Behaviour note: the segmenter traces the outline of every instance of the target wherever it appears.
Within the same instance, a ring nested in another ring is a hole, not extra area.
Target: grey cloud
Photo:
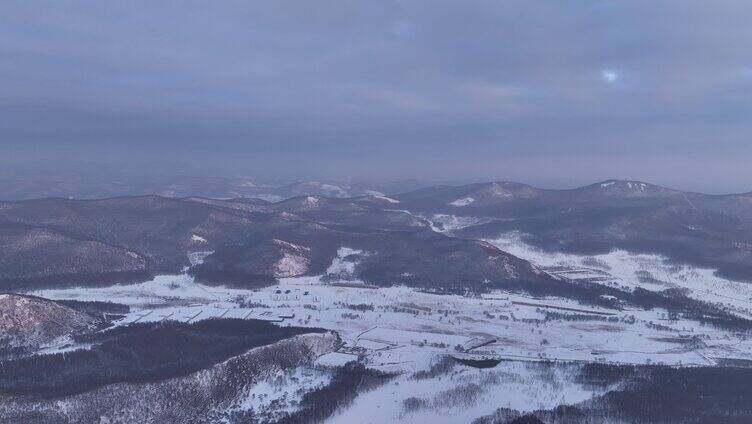
[[[262,2],[230,1],[56,2],[7,0],[0,4],[0,139],[9,153],[4,162],[48,158],[89,158],[96,160],[172,155],[193,164],[238,172],[251,169],[283,175],[306,172],[316,176],[463,178],[485,177],[547,182],[566,181],[584,182],[609,176],[604,161],[625,176],[723,191],[741,190],[752,171],[732,169],[738,158],[752,158],[752,85],[750,53],[752,6],[748,1],[506,1]],[[703,174],[686,172],[700,157],[709,171]],[[667,170],[656,158],[665,158],[677,171]],[[609,82],[603,72],[619,75]]]

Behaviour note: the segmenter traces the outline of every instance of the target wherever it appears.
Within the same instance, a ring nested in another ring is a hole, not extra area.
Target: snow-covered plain
[[[282,278],[279,285],[254,291],[206,286],[195,283],[189,275],[163,275],[145,283],[98,288],[43,290],[33,294],[53,299],[101,300],[129,304],[133,311],[120,323],[176,320],[189,322],[218,317],[264,319],[286,325],[323,327],[339,332],[345,342],[344,350],[359,354],[362,361],[375,368],[393,371],[415,371],[425,368],[435,355],[456,353],[455,347],[480,337],[495,340],[476,353],[505,359],[600,361],[624,363],[711,364],[714,357],[752,358],[752,343],[732,333],[684,319],[668,321],[663,310],[614,310],[583,307],[573,300],[554,298],[542,299],[502,292],[480,297],[436,295],[401,287],[375,289],[327,285],[318,277]],[[587,320],[544,319],[546,311],[569,315],[590,316]],[[703,341],[704,347],[688,346],[680,342],[681,337],[697,337]],[[367,340],[381,347],[361,343]],[[569,311],[561,308],[577,309],[582,311]]]
[[[325,354],[316,361],[320,367],[335,367],[354,360],[376,370],[398,374],[390,383],[357,396],[353,404],[334,415],[330,422],[363,422],[365,416],[376,422],[466,422],[504,406],[523,411],[583,401],[600,394],[583,388],[561,369],[552,377],[540,378],[542,360],[574,364],[592,362],[639,364],[660,363],[681,366],[714,365],[719,358],[752,359],[752,341],[744,334],[723,330],[686,319],[669,320],[666,310],[610,309],[582,305],[571,299],[534,297],[499,291],[480,296],[435,295],[403,287],[378,288],[327,284],[334,279],[312,276],[281,278],[278,285],[256,290],[236,289],[198,285],[189,274],[157,276],[154,280],[138,284],[36,291],[32,294],[53,299],[104,300],[131,305],[132,310],[119,324],[167,320],[192,322],[215,317],[266,320],[285,325],[319,327],[337,331],[343,343],[337,352]],[[740,316],[750,316],[750,288],[715,276],[711,270],[669,264],[656,255],[638,255],[620,251],[590,257],[542,252],[524,243],[521,234],[511,234],[489,242],[561,278],[596,278],[602,284],[625,289],[640,287],[651,290],[685,286],[694,298],[721,303]],[[276,386],[267,380],[251,388],[247,402],[238,407],[259,409],[279,396],[287,396],[285,406],[297,402],[291,391],[311,389],[327,381],[327,374],[308,373],[305,377],[288,378]],[[493,369],[478,369],[457,365],[445,373],[424,379],[415,376],[446,355],[468,358],[495,358],[503,361]],[[368,253],[342,248],[327,272],[335,276],[347,275],[356,257]]]
[[[735,334],[687,320],[667,321],[662,310],[614,310],[583,307],[572,300],[555,298],[539,299],[521,295],[501,292],[478,298],[429,294],[402,287],[375,289],[327,285],[317,277],[283,278],[278,285],[254,291],[205,286],[195,283],[189,275],[163,275],[145,283],[98,288],[43,290],[33,294],[53,299],[100,300],[129,304],[133,311],[120,323],[159,321],[168,319],[193,322],[216,317],[263,319],[289,325],[322,327],[338,331],[348,346],[364,354],[363,359],[376,367],[416,370],[423,368],[435,355],[453,353],[456,345],[478,337],[494,339],[494,343],[483,347],[483,352],[500,358],[534,360],[598,360],[629,363],[662,362],[672,364],[708,364],[704,349],[713,357],[724,351],[726,356],[752,358],[752,343],[738,338]],[[544,320],[547,311],[566,314],[591,316],[592,321]],[[680,336],[697,336],[704,340],[707,348],[689,348],[676,341]],[[363,339],[383,344],[385,348],[375,350],[358,343]],[[576,308],[583,312],[568,311],[559,308]],[[660,323],[663,327],[656,328],[652,323]]]

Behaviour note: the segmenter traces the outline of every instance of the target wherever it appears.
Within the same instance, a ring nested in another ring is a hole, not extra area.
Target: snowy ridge
[[[396,204],[400,203],[400,201],[383,195],[373,195],[374,198],[385,201],[389,203]]]

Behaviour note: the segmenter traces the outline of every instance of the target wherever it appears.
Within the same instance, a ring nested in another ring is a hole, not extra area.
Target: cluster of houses
[[[319,302],[319,298],[311,295],[310,291],[303,291],[300,289],[275,289],[271,297],[271,300],[276,301],[298,301],[315,302]]]

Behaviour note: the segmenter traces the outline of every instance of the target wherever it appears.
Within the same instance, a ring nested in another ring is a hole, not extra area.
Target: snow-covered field
[[[325,368],[356,360],[373,369],[399,375],[387,384],[357,396],[353,404],[330,418],[335,423],[366,422],[361,417],[371,417],[373,422],[466,422],[505,406],[524,411],[583,401],[599,394],[584,388],[561,370],[540,379],[540,361],[627,363],[632,364],[659,363],[681,366],[714,365],[719,358],[752,359],[752,342],[747,336],[685,319],[669,320],[666,310],[610,309],[582,305],[571,299],[539,298],[499,291],[481,296],[440,295],[425,293],[405,287],[377,288],[328,284],[318,276],[280,278],[279,285],[255,290],[203,286],[186,274],[159,276],[149,282],[100,288],[79,288],[37,291],[33,294],[48,298],[109,301],[131,305],[132,312],[117,324],[169,320],[192,322],[215,317],[268,320],[283,325],[319,327],[337,331],[344,343],[337,351],[320,357],[316,363]],[[516,233],[490,242],[506,251],[529,260],[542,269],[561,278],[596,278],[600,283],[624,289],[639,287],[651,290],[679,287],[689,288],[692,298],[721,303],[740,316],[750,316],[752,292],[747,286],[714,276],[712,270],[667,264],[661,257],[620,251],[590,257],[541,252],[523,243]],[[280,384],[269,381],[252,387],[246,407],[261,408],[281,395],[294,404],[300,392],[327,383],[328,373],[280,376]],[[448,355],[465,358],[491,358],[503,361],[492,369],[478,369],[457,365],[446,372],[419,379],[416,374],[431,368],[431,364]],[[329,269],[335,274],[347,275],[351,265],[348,258],[365,253],[343,248]]]
[[[419,292],[403,287],[377,289],[335,286],[322,283],[319,277],[283,278],[279,285],[253,291],[204,286],[196,283],[187,275],[164,275],[146,283],[102,288],[87,288],[37,291],[33,294],[55,299],[102,300],[128,304],[133,311],[119,324],[171,320],[191,322],[217,317],[267,320],[286,325],[321,327],[338,331],[345,342],[343,349],[360,356],[362,361],[375,368],[390,371],[414,371],[422,369],[437,355],[455,353],[474,339],[482,338],[494,341],[474,351],[483,355],[509,359],[598,361],[621,363],[652,363],[708,365],[717,357],[752,358],[752,343],[730,332],[682,319],[669,321],[662,310],[614,310],[585,307],[571,300],[553,298],[541,299],[501,292],[481,297],[446,296]],[[584,317],[584,320],[546,319],[546,312]],[[703,346],[685,343],[691,338],[699,340]]]

